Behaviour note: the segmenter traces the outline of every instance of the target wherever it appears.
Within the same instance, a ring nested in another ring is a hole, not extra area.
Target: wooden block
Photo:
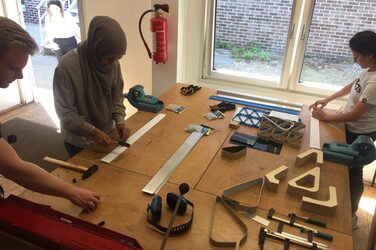
[[[311,149],[308,150],[300,154],[296,157],[295,166],[301,166],[307,164],[307,163],[312,161],[316,161],[316,165],[321,166],[323,165],[323,152],[320,150],[311,148]]]
[[[231,147],[226,147],[222,148],[222,151],[221,156],[225,158],[233,160],[236,159],[240,158],[240,157],[245,155],[247,151],[247,146],[233,146]]]
[[[306,196],[312,197],[319,191],[320,177],[320,167],[316,167],[304,173],[289,181],[288,184],[287,193],[288,193],[292,195],[301,196],[307,195]]]
[[[303,196],[301,205],[301,209],[304,210],[316,213],[327,216],[332,216],[335,214],[336,208],[338,205],[337,197],[336,192],[336,188],[332,186],[329,186],[329,195],[328,200],[322,201]]]
[[[229,127],[232,128],[236,129],[239,128],[240,124],[238,121],[231,120],[229,124]]]
[[[270,172],[265,175],[265,184],[266,186],[270,191],[277,192],[279,181],[285,178],[287,174],[288,168],[287,166],[283,165],[278,168]]]

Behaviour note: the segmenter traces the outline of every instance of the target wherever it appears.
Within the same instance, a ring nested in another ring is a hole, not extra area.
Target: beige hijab
[[[113,87],[114,85],[113,80],[116,73],[120,72],[120,66],[118,62],[116,62],[111,65],[104,65],[100,64],[100,59],[103,57],[107,57],[123,55],[125,54],[127,46],[126,36],[119,23],[110,17],[102,16],[96,16],[91,20],[89,27],[87,40],[80,43],[77,49],[78,52],[80,65],[85,88],[87,90],[88,95],[86,99],[90,108],[91,117],[95,118],[94,123],[98,128],[105,127],[112,115],[107,113],[110,110],[114,103],[114,98],[116,94]]]

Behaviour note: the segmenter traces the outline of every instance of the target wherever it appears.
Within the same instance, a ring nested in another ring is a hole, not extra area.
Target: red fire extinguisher
[[[155,4],[152,9],[145,11],[141,16],[139,22],[139,32],[142,40],[147,51],[149,57],[158,64],[159,63],[165,63],[168,59],[168,31],[167,20],[163,16],[163,14],[158,10],[161,10],[167,13],[169,12],[169,4]],[[143,17],[150,12],[154,12],[154,17],[150,21],[150,29],[152,33],[152,38],[153,42],[152,53],[150,50],[148,45],[145,40],[141,29],[141,25]]]

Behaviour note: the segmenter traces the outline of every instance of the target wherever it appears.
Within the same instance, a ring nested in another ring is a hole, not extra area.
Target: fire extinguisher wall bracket
[[[162,12],[158,11],[161,10],[167,13],[169,12],[169,6],[166,4],[155,4],[152,9],[145,11],[141,16],[139,22],[139,31],[140,35],[148,54],[149,58],[150,58],[157,63],[165,63],[168,59],[168,31],[167,20],[163,16]],[[153,46],[151,51],[143,36],[141,26],[143,17],[147,14],[152,12],[155,13],[154,17],[150,19],[150,29],[152,33]]]

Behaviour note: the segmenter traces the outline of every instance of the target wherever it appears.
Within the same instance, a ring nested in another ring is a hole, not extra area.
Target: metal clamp
[[[222,197],[230,207],[236,211],[242,211],[248,213],[253,213],[256,209],[259,204],[264,184],[264,179],[265,178],[261,177],[259,178],[253,179],[236,185],[226,189],[223,192]],[[229,197],[231,196],[242,191],[250,188],[257,185],[261,185],[261,188],[259,193],[258,198],[255,204],[250,206],[250,205],[242,203],[231,198]]]

